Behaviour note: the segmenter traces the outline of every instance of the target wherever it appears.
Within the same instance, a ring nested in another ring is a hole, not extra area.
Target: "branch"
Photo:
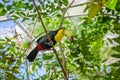
[[[28,32],[21,23],[17,22],[15,22],[18,26],[20,28],[26,33],[29,38],[32,38],[32,36],[30,36]]]
[[[62,9],[59,1],[61,0],[57,0],[57,3],[59,8],[62,13],[63,13],[63,9]]]
[[[66,75],[63,67],[58,56],[56,51],[52,43],[52,41],[48,33],[44,23],[42,19],[41,14],[38,9],[34,0],[32,0],[35,8],[37,12],[39,18],[41,22],[43,28],[45,32],[47,37],[51,44],[53,49],[53,53],[54,52],[57,59],[61,68],[64,75]]]
[[[33,25],[32,35],[34,32],[34,31],[37,21],[37,19],[36,19]]]
[[[79,14],[81,15],[76,15],[68,16],[70,15],[63,17],[66,18],[75,17],[84,16],[82,17],[87,16],[89,15],[87,14]],[[102,14],[103,15],[113,17],[120,17],[120,15],[116,15],[108,14]],[[97,14],[100,15],[101,15],[101,14]]]
[[[78,15],[66,16],[64,18],[76,17],[83,16],[88,16],[88,14],[82,14]]]
[[[70,19],[71,23],[73,26],[75,30],[77,30],[73,21],[71,18],[71,17],[67,17]],[[69,13],[67,11],[67,15],[69,16]]]
[[[63,10],[62,10],[60,5],[59,0],[57,0],[58,4],[59,7],[62,13],[62,17],[59,25],[59,28],[62,28],[62,25],[65,18],[64,17],[65,14],[70,7],[74,2],[76,0],[74,0]]]
[[[83,3],[77,4],[70,7],[71,8],[72,8],[85,5],[91,3],[89,2],[85,2]]]
[[[66,60],[63,49],[62,48],[62,44],[63,43],[59,42],[59,46],[60,52],[62,57],[63,65],[66,75],[64,78],[66,79],[64,80],[68,80],[67,72],[66,65]]]
[[[29,35],[29,33],[19,21],[14,21],[18,26],[18,27],[22,29],[26,35],[30,38],[31,38],[33,37]],[[7,14],[6,17],[8,20],[14,20],[10,17],[11,16]]]
[[[64,13],[68,12],[67,11],[71,6],[74,2],[76,0],[74,0],[65,8]]]
[[[64,53],[62,49],[62,45],[60,41],[59,43],[59,47],[61,55],[62,55],[63,67],[66,75],[64,75],[64,80],[68,80],[67,72],[66,65],[66,59]],[[58,6],[62,13],[62,17],[60,23],[58,27],[61,28],[62,28],[63,22],[65,18],[64,17],[64,16],[68,9],[73,3],[75,0],[74,0],[69,4],[71,5],[68,5],[63,11],[59,2],[61,0],[57,0]]]
[[[30,80],[28,70],[28,63],[26,58],[25,64],[26,68],[26,72],[27,80]]]

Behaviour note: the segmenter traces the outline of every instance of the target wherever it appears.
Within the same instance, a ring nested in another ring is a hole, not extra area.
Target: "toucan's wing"
[[[46,42],[42,44],[43,48],[48,50],[53,47],[52,46],[50,43]]]
[[[45,41],[49,42],[48,41],[47,36],[45,35],[43,36],[37,40],[37,43],[43,43]],[[55,31],[51,31],[48,33],[52,41],[53,38],[54,40],[54,36],[55,36],[57,32]]]
[[[44,37],[39,38],[37,41],[38,44],[42,44],[46,42],[48,42],[48,40],[46,36],[42,36]]]
[[[38,45],[39,44],[43,44],[47,45],[48,44],[49,45],[50,44],[48,39],[46,35],[44,36],[43,36],[37,40]],[[54,37],[57,33],[57,31],[51,31],[48,33],[50,37],[54,44],[53,45],[57,42],[56,41],[55,42]]]
[[[42,37],[43,39],[43,36],[39,38],[39,40],[38,38],[36,42],[38,43],[41,39]]]
[[[43,36],[43,37],[37,40],[37,43],[42,45],[43,48],[49,50],[52,46],[46,36]]]

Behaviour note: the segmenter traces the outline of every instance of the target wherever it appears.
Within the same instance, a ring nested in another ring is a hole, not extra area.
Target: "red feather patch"
[[[43,50],[44,49],[41,44],[37,44],[37,49],[39,50]]]

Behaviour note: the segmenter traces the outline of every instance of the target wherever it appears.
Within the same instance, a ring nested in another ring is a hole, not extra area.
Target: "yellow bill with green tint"
[[[68,37],[71,43],[74,41],[73,37],[69,31],[68,30],[64,30],[63,33],[65,35]]]

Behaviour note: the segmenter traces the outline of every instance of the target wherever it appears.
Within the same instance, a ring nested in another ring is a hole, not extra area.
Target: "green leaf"
[[[101,4],[98,2],[100,1],[96,2],[91,2],[89,7],[88,20],[88,24],[90,22],[92,18],[98,14],[98,13],[102,8]]]
[[[4,39],[0,39],[0,41],[4,41]]]
[[[0,16],[1,16],[5,15],[6,11],[4,8],[1,8],[0,11]]]
[[[6,72],[6,76],[8,79],[17,80],[18,80],[18,78],[12,74],[8,72]]]
[[[85,7],[83,12],[87,12],[87,11],[89,7],[87,3],[86,7]]]
[[[25,13],[21,11],[20,14],[20,15],[25,16],[27,15]]]
[[[23,22],[27,20],[29,20],[29,18],[27,17],[25,18],[23,18],[22,21]]]
[[[42,66],[42,62],[40,61],[41,62],[37,62],[36,64],[40,69]]]
[[[33,9],[33,5],[32,3],[29,7],[30,11],[31,10]]]
[[[23,48],[27,48],[30,44],[31,43],[27,41],[23,43]]]
[[[63,3],[66,7],[68,4],[68,0],[63,0]]]
[[[33,17],[35,15],[33,14],[29,14],[28,17]]]
[[[11,41],[9,38],[5,37],[5,38],[7,41]]]
[[[12,15],[12,16],[16,22],[16,20],[20,17],[17,15]]]
[[[116,37],[118,38],[114,38],[113,40],[118,43],[120,44],[120,37]]]
[[[0,47],[0,49],[3,49],[4,48],[1,44]]]
[[[11,46],[15,47],[16,43],[12,41],[11,44]]]
[[[116,58],[120,58],[120,54],[112,54],[111,56]]]
[[[32,18],[33,22],[37,16],[38,15],[33,15]]]
[[[116,62],[111,64],[111,66],[118,66],[116,67],[120,66],[120,61],[118,61]]]
[[[5,3],[9,3],[11,1],[9,0],[5,0]]]
[[[109,38],[107,40],[112,44],[113,44],[113,40]]]
[[[112,10],[114,10],[118,1],[119,0],[104,0],[102,1],[104,5],[108,8]]]
[[[44,54],[42,58],[44,60],[51,60],[49,59],[53,58],[54,55],[52,54]]]
[[[7,11],[8,9],[10,11],[12,6],[10,5],[8,5],[7,7]]]
[[[112,49],[118,52],[120,52],[120,46],[115,46],[117,47],[112,47]]]
[[[0,8],[4,8],[4,4],[0,3]]]
[[[32,66],[32,70],[33,72],[36,68],[36,66],[35,62]]]
[[[10,10],[9,13],[9,14],[13,14],[15,11],[14,10]]]
[[[16,73],[20,73],[18,69],[19,67],[16,66],[18,65],[14,66],[12,69],[12,72],[18,74]]]

